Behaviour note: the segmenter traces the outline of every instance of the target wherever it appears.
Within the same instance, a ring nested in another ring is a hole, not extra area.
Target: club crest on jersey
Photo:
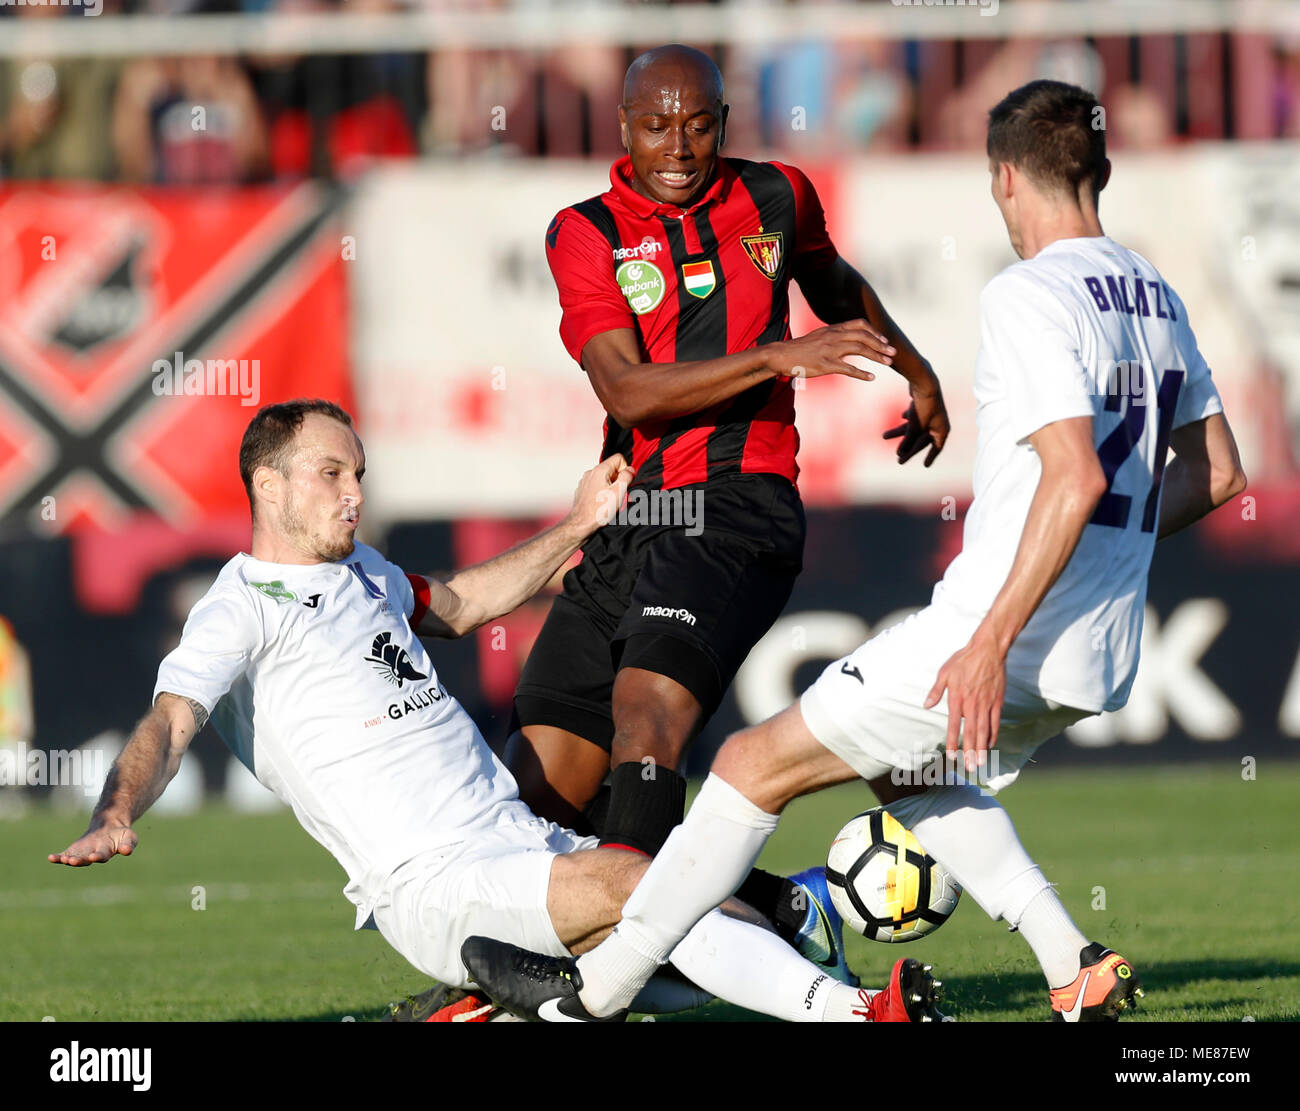
[[[268,582],[252,582],[248,584],[279,603],[285,603],[298,600],[296,595],[285,587],[281,579]]]
[[[647,261],[627,261],[619,265],[615,273],[615,278],[629,305],[638,316],[651,311],[659,305],[665,293],[665,281],[662,273],[655,264]]]
[[[681,268],[682,280],[684,286],[689,294],[700,299],[705,299],[714,291],[717,283],[712,261],[705,260],[700,262],[684,263]]]
[[[416,670],[408,653],[400,645],[392,643],[392,633],[382,632],[373,639],[370,655],[364,658],[389,682],[401,687],[405,680],[419,680],[428,676]]]
[[[771,280],[776,280],[781,264],[783,249],[783,233],[779,231],[771,233],[762,232],[761,228],[758,234],[739,237],[740,241],[749,257],[758,270]]]

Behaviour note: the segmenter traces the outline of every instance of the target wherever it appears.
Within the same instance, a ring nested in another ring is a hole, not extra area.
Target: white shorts
[[[922,707],[942,665],[968,642],[978,623],[932,605],[872,638],[844,658],[829,665],[799,701],[802,716],[813,737],[867,780],[899,771],[902,782],[933,782],[950,769],[942,761],[948,726],[947,695],[931,710]],[[1039,745],[1095,711],[1060,706],[1009,676],[997,741],[986,768],[969,779],[993,794],[1013,782]]]
[[[583,836],[526,812],[527,818],[515,819],[458,843],[419,855],[395,870],[373,911],[374,922],[385,939],[414,966],[445,985],[468,987],[468,977],[459,957],[462,944],[471,935],[489,936],[552,956],[569,955],[556,934],[546,906],[551,866],[557,855],[597,847],[598,838]]]

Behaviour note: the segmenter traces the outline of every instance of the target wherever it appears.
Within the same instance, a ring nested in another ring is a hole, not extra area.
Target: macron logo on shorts
[[[666,617],[681,620],[692,626],[696,624],[696,617],[684,608],[677,608],[658,606],[644,606],[642,613],[642,617]]]

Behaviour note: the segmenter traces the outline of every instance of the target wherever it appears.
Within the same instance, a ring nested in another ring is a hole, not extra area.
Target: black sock
[[[601,835],[600,845],[614,845],[639,851],[651,856],[657,853],[673,829],[682,822],[685,810],[686,780],[674,771],[661,766],[633,761],[624,763],[615,768],[611,776],[608,812]]]
[[[601,836],[607,821],[611,791],[609,784],[603,784],[574,822],[571,828],[582,836]]]
[[[778,935],[788,943],[793,942],[805,920],[808,904],[807,896],[801,888],[786,878],[755,868],[749,874],[736,893],[736,897],[758,911],[772,923]]]

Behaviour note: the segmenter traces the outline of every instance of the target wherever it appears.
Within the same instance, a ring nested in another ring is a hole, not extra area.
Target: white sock
[[[767,929],[714,911],[702,918],[671,954],[670,961],[684,974],[722,1000],[789,1022],[861,1022],[867,1019],[869,1001],[877,992],[840,984]]]
[[[698,920],[734,893],[752,868],[779,818],[762,810],[718,776],[710,774],[682,824],[673,831],[624,906],[622,920],[610,937],[577,960],[583,983],[579,998],[592,1014],[603,1017],[628,1006],[658,966],[664,962]]]
[[[888,804],[889,813],[911,830],[929,854],[945,865],[969,895],[994,919],[1003,919],[1020,930],[1038,958],[1051,987],[1070,983],[1078,972],[1078,952],[1086,943],[1040,870],[1026,852],[1007,813],[992,796],[969,784],[935,785],[924,792]],[[1073,971],[1062,981],[1066,966],[1073,965]]]
[[[1053,889],[1047,886],[1026,907],[1015,926],[1031,947],[1043,968],[1049,987],[1059,988],[1071,984],[1080,972],[1080,951],[1089,944],[1088,940],[1078,929]]]
[[[833,980],[821,969],[804,958],[774,933],[753,923],[731,918],[716,910],[703,917],[672,952],[670,961],[685,975],[721,1000],[790,1022],[825,1022],[828,1004],[840,987],[856,1002],[858,993]]]

